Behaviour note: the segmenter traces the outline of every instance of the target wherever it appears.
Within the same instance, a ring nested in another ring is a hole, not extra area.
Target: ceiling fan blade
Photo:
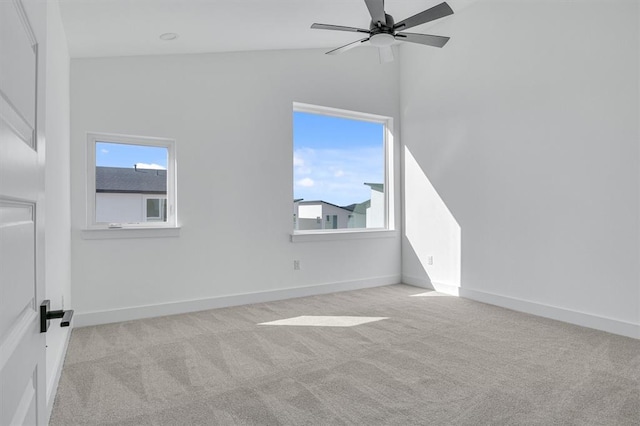
[[[314,23],[310,28],[314,29],[335,30],[340,31],[354,32],[369,33],[369,30],[359,28],[343,26],[324,24]]]
[[[369,38],[365,38],[360,40],[359,40],[337,48],[330,51],[326,52],[326,54],[333,55],[339,54],[356,47],[359,46],[365,42],[369,40]]]
[[[445,1],[433,7],[408,18],[395,24],[394,27],[395,30],[405,30],[415,26],[423,24],[450,15],[454,13],[450,6]]]
[[[396,40],[409,42],[421,44],[441,48],[448,42],[450,38],[448,37],[439,36],[423,34],[411,33],[406,33],[402,32],[395,35]]]
[[[393,51],[391,46],[384,46],[379,48],[379,55],[380,63],[386,63],[391,62],[394,60],[394,56]]]
[[[364,0],[371,16],[373,22],[379,22],[386,25],[386,17],[384,9],[384,0]]]

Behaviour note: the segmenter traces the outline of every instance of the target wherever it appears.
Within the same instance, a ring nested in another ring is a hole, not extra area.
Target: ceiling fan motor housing
[[[385,13],[386,23],[380,23],[380,27],[377,22],[371,21],[370,26],[370,31],[372,35],[382,33],[393,34],[394,32],[393,26],[395,22],[391,15]]]

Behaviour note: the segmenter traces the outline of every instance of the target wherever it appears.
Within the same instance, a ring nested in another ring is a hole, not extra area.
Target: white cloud
[[[297,182],[298,185],[304,187],[310,187],[314,186],[315,183],[313,179],[307,177],[302,179]]]
[[[312,158],[315,154],[314,150],[308,149],[301,150],[294,151],[293,163],[295,174],[299,176],[302,175],[308,175],[312,174],[312,168],[310,167],[312,164]]]
[[[371,189],[363,183],[368,182],[384,183],[384,159],[381,147],[356,147],[358,148],[334,149],[318,149],[300,148],[295,150],[294,155],[304,160],[304,167],[293,167],[294,181],[294,197],[309,200],[324,200],[339,205],[347,205],[358,202],[363,202],[371,197]]]
[[[145,169],[164,170],[166,170],[166,167],[153,163],[149,164],[145,163],[137,163],[135,164],[136,168]]]
[[[109,153],[109,150],[103,148],[104,149],[102,149],[99,151],[103,154],[105,154]]]

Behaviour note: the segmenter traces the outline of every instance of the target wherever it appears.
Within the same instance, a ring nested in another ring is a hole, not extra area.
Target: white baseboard
[[[46,424],[48,424],[52,411],[64,363],[65,358],[67,351],[73,325],[68,328],[64,328],[63,333],[64,333],[62,346],[58,351],[53,367],[54,371],[55,371],[53,379],[48,385],[46,390],[47,420]]]
[[[74,317],[74,327],[80,327],[170,315],[220,308],[288,299],[309,296],[397,284],[401,282],[401,275],[386,276],[301,287],[282,289],[260,292],[239,294],[202,299],[173,302],[92,312],[75,312]]]
[[[403,275],[403,283],[419,287],[432,289],[444,293],[510,309],[594,329],[633,338],[640,339],[640,324],[636,324],[604,317],[571,310],[524,300],[465,288],[449,284],[433,282],[426,278]]]
[[[428,278],[424,278],[407,275],[402,275],[402,282],[406,284],[418,287],[423,288],[434,290],[442,293],[447,294],[454,296],[459,296],[459,291],[460,287],[454,284],[450,284],[432,281]]]
[[[459,288],[459,296],[473,300],[535,315],[607,332],[633,338],[640,339],[640,324],[637,324],[562,308],[494,294],[468,289]]]

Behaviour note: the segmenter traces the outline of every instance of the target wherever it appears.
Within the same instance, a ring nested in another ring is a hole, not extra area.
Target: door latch
[[[62,318],[61,327],[68,327],[73,316],[74,310],[57,310],[53,311],[49,310],[50,308],[50,300],[44,300],[40,306],[40,332],[42,333],[47,332],[49,327],[50,319],[55,319]]]

